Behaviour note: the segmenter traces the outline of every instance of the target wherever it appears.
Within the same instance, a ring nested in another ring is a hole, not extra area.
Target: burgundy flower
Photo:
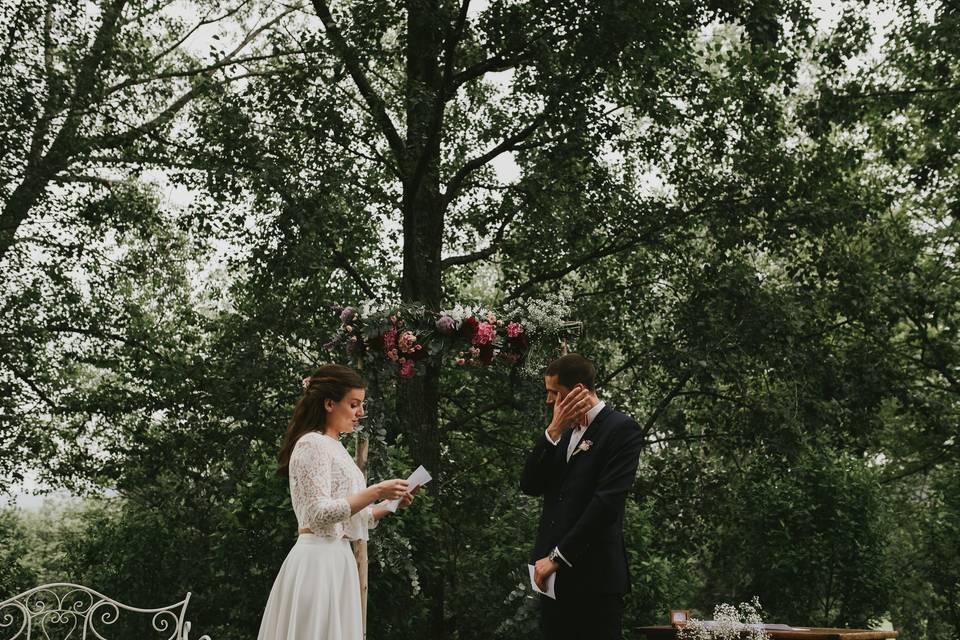
[[[384,350],[388,352],[397,348],[397,330],[392,328],[386,332],[382,336],[382,341],[384,348]]]
[[[479,325],[479,321],[472,316],[467,318],[462,322],[460,330],[462,336],[471,340],[471,342],[477,332]]]

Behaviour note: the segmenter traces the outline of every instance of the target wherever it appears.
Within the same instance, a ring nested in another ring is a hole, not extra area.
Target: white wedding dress
[[[368,530],[377,525],[370,506],[352,516],[346,496],[365,489],[365,479],[352,458],[339,441],[316,431],[302,436],[295,445],[289,462],[289,482],[292,501],[299,527],[312,529],[312,534],[301,534],[282,565],[272,588],[262,619],[258,640],[363,640],[359,579],[356,564],[349,540],[368,540]]]

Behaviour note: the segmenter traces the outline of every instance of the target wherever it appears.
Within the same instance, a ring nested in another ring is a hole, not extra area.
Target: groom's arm
[[[558,549],[571,566],[575,566],[584,553],[587,545],[601,529],[614,523],[623,512],[626,496],[634,483],[644,440],[638,425],[632,420],[620,429],[615,442],[610,443],[611,456],[601,471],[593,496],[578,520],[558,545]]]
[[[533,448],[527,457],[520,481],[520,488],[523,493],[532,496],[539,496],[543,494],[556,457],[556,444],[548,440],[546,434],[541,434]]]

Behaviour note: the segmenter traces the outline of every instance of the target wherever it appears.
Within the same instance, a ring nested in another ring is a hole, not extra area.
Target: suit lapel
[[[605,419],[613,412],[609,405],[605,405],[582,435],[580,443],[593,439],[594,441],[598,433],[598,428]],[[579,458],[589,455],[589,450],[577,453],[575,448],[574,453],[566,463],[565,474],[569,471],[575,461]],[[572,435],[572,430],[568,430],[566,434],[565,442],[568,447]],[[566,446],[564,449],[564,458],[566,458]]]

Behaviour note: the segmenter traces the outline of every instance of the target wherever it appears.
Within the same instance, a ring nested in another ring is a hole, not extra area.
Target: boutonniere
[[[584,440],[579,443],[577,447],[571,455],[571,458],[581,452],[585,452],[589,450],[593,445],[592,441],[588,440]]]

